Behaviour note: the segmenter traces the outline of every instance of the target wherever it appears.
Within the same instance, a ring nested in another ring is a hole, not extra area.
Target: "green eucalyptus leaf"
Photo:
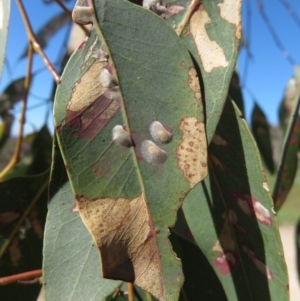
[[[214,269],[222,284],[228,300],[289,300],[288,283],[288,277],[278,228],[277,219],[272,207],[273,204],[260,160],[259,152],[244,119],[241,118],[240,113],[229,99],[226,104],[215,134],[208,150],[209,158],[209,176],[189,193],[183,205],[183,210],[188,224],[195,240]]]
[[[229,88],[228,93],[230,97],[235,103],[241,112],[243,116],[245,115],[244,104],[244,102],[241,88],[240,84],[239,77],[238,73],[235,70],[234,72],[231,79]]]
[[[275,166],[273,158],[273,148],[270,133],[270,127],[268,123],[267,119],[264,113],[256,102],[253,110],[251,118],[251,124],[253,135],[256,141],[258,148],[266,166],[269,172],[273,174],[275,171]]]
[[[276,179],[277,187],[275,184],[273,195],[274,202],[276,210],[279,210],[285,201],[292,187],[297,173],[298,165],[298,153],[300,142],[300,117],[298,116],[294,124],[291,129],[291,136],[287,137],[284,143],[288,145],[286,151],[284,158],[281,158],[283,164],[281,173],[277,175],[278,179]]]
[[[54,111],[59,143],[80,214],[100,251],[103,277],[133,282],[159,299],[168,301],[177,299],[183,280],[181,267],[168,241],[169,227],[175,223],[176,211],[181,205],[186,193],[206,176],[206,143],[203,111],[198,77],[188,51],[172,29],[160,18],[147,10],[126,1],[101,1],[94,1],[97,22],[88,8],[82,8],[80,0],[73,13],[77,22],[82,23],[94,20],[94,26],[87,42],[76,51],[68,63],[57,90]]]
[[[164,0],[160,9],[161,15],[172,27],[183,40],[201,71],[201,75],[203,83],[203,87],[206,115],[206,123],[207,139],[210,144],[224,106],[228,92],[230,82],[236,63],[241,35],[241,0],[225,0],[222,2],[218,0],[202,0],[200,5],[200,0],[172,0],[170,1]],[[151,9],[157,12],[157,5],[156,9]]]
[[[43,271],[45,298],[47,301],[66,300],[78,301],[87,300],[91,301],[102,300],[117,288],[121,283],[118,281],[107,280],[100,277],[100,273],[98,255],[97,249],[90,235],[82,222],[75,204],[75,199],[69,182],[66,173],[63,161],[55,141],[53,151],[53,160],[50,190],[50,201],[48,205],[48,213],[45,231]]]

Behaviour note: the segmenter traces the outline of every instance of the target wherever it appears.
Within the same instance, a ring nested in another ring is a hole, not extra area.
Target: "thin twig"
[[[72,13],[65,5],[61,0],[55,0],[55,1],[66,13],[71,19],[72,21]],[[80,24],[78,24],[83,30],[87,36],[88,34],[89,36],[89,31],[84,25]]]
[[[134,295],[133,288],[133,284],[129,282],[127,282],[128,297],[128,301],[134,301]]]
[[[55,1],[65,12],[72,20],[72,13],[65,5],[61,0],[55,0]]]
[[[292,66],[297,66],[296,61],[289,53],[285,48],[281,42],[277,34],[264,10],[264,6],[261,0],[257,0],[257,3],[259,11],[260,12],[263,19],[274,41],[277,46],[281,51],[288,61]]]
[[[292,134],[298,118],[299,118],[298,111],[299,113],[300,103],[300,95],[292,114],[291,120],[288,126],[283,146],[283,149],[277,173],[276,181],[274,186],[273,195],[272,194],[274,205],[278,197],[279,188],[282,180],[282,177],[284,164],[289,146],[289,142],[291,138]]]
[[[20,127],[16,146],[15,151],[10,161],[7,165],[0,173],[0,180],[4,178],[13,168],[19,161],[20,160],[20,156],[21,148],[23,140],[23,132],[25,121],[25,116],[27,105],[27,100],[31,82],[31,79],[32,75],[31,75],[33,56],[33,48],[32,43],[30,43],[28,49],[28,60],[26,77],[24,83],[24,93],[22,101],[23,103],[20,120],[19,119],[20,125]]]
[[[32,44],[33,49],[40,55],[44,62],[46,66],[54,78],[57,84],[60,82],[60,77],[58,73],[56,71],[54,67],[48,58],[39,44],[35,35],[33,31],[29,20],[27,14],[23,5],[22,0],[16,0],[21,16],[23,20],[28,37],[28,39]]]
[[[285,0],[280,0],[280,1],[290,14],[299,27],[300,27],[300,18],[295,11],[291,5]]]
[[[33,199],[30,204],[23,213],[21,217],[18,221],[17,226],[16,224],[13,230],[10,234],[8,238],[6,239],[5,240],[0,249],[0,258],[1,258],[7,249],[11,242],[13,238],[16,234],[25,219],[28,215],[39,198],[47,187],[48,185],[48,178],[39,189],[39,190]]]
[[[0,278],[0,285],[5,285],[20,281],[24,281],[25,280],[34,278],[38,278],[42,277],[42,271],[40,268],[39,270],[35,270],[27,272],[17,274]]]

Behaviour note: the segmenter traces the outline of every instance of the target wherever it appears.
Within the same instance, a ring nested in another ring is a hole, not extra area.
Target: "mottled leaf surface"
[[[209,149],[209,177],[199,184],[188,194],[183,205],[183,210],[187,221],[194,238],[214,269],[222,284],[228,300],[288,300],[288,278],[278,228],[276,216],[272,213],[272,201],[264,174],[257,148],[245,121],[240,116],[238,109],[228,100]]]
[[[84,222],[91,233],[101,253],[103,277],[133,282],[161,300],[176,300],[183,281],[181,266],[173,251],[168,240],[168,228],[174,224],[177,210],[180,206],[187,192],[206,176],[206,143],[203,110],[198,77],[188,52],[173,30],[159,17],[144,9],[126,1],[98,1],[94,3],[98,20],[91,32],[88,41],[75,52],[66,68],[56,94],[55,107],[55,120],[59,142],[73,190],[77,200],[77,205]],[[82,13],[81,7],[77,7],[77,16]],[[158,121],[161,125],[152,127],[154,121]]]
[[[267,119],[264,113],[256,102],[252,112],[251,121],[252,132],[257,144],[259,150],[262,157],[267,168],[270,173],[275,173],[275,166],[273,158],[273,150],[270,133],[270,127],[268,123]]]
[[[107,280],[100,277],[99,258],[96,246],[94,245],[93,240],[83,223],[76,208],[75,199],[69,182],[67,177],[61,156],[56,146],[54,146],[54,156],[51,179],[50,190],[50,201],[48,205],[48,211],[47,220],[45,228],[45,238],[43,254],[44,255],[43,268],[43,275],[45,283],[45,297],[46,301],[66,300],[75,301],[80,301],[84,300],[95,301],[103,300],[106,296],[115,290],[121,283],[117,281]]]
[[[10,13],[11,0],[0,0],[0,42],[1,40],[0,47],[0,78],[1,78],[4,61],[5,59],[6,45],[8,33],[8,27],[9,23]]]
[[[205,0],[201,1],[195,0],[188,0],[182,1],[174,0],[172,1],[164,1],[167,11],[162,15],[167,21],[182,38],[198,65],[201,71],[206,113],[206,123],[207,139],[209,143],[213,136],[224,106],[225,101],[228,93],[229,84],[235,67],[238,53],[239,42],[241,37],[241,0],[225,0],[221,2],[218,0]]]

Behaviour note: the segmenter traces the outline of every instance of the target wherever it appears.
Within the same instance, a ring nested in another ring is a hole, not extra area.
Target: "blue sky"
[[[251,8],[250,28],[246,27],[245,34],[252,57],[248,57],[245,49],[241,49],[238,64],[238,69],[242,82],[255,96],[256,101],[261,107],[272,125],[276,125],[278,121],[278,108],[288,81],[294,73],[294,69],[275,44],[264,22],[258,9],[257,0],[243,0],[243,24],[247,23],[248,12],[247,7]],[[282,4],[283,1],[288,2],[300,17],[300,5],[298,0],[261,0],[264,4],[264,9],[285,48],[300,66],[300,28]],[[15,1],[12,1],[11,21],[7,49],[7,56],[9,67],[4,68],[0,84],[0,92],[14,79],[24,76],[26,69],[27,59],[18,60],[26,48],[27,38]],[[43,4],[42,0],[23,0],[34,30],[38,30],[50,19],[61,12],[61,8],[55,3],[48,5]],[[29,133],[38,128],[47,120],[49,127],[53,128],[51,105],[49,103],[27,111],[25,133]],[[31,93],[44,98],[48,97],[52,88],[52,77],[45,68],[33,81]],[[66,35],[67,26],[52,38],[46,50],[47,54],[52,61],[56,61],[62,50],[61,39]],[[245,90],[243,92],[246,110],[246,116],[249,121],[254,100]],[[35,54],[33,71],[45,67],[39,56]],[[45,102],[34,97],[29,97],[29,108],[37,106]],[[13,129],[15,135],[18,130],[18,122],[15,122]],[[245,79],[245,64],[248,59],[248,71]],[[17,113],[21,110],[18,103],[13,111]],[[75,1],[70,1],[66,4],[71,8]]]

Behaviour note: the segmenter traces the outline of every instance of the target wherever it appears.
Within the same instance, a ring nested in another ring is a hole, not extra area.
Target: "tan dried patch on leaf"
[[[177,148],[177,160],[179,167],[183,172],[184,176],[190,183],[190,188],[192,188],[203,179],[207,176],[207,145],[204,126],[204,123],[200,121],[195,117],[186,117],[182,119],[179,127],[182,132],[182,136],[181,141]]]
[[[268,192],[270,192],[270,190],[268,186],[268,183],[267,182],[263,182],[263,188]]]
[[[218,68],[227,67],[229,63],[226,59],[223,49],[214,41],[211,41],[206,31],[205,26],[211,22],[211,21],[203,5],[201,5],[197,11],[192,15],[190,22],[190,31],[192,35],[196,45],[198,52],[199,57],[202,63],[203,67],[206,72],[211,72],[214,68]]]
[[[84,62],[82,63],[84,63],[91,57],[94,50],[94,48],[98,40],[98,36],[96,36],[93,42],[89,48],[84,58]]]
[[[148,213],[143,193],[141,194],[133,200],[121,198],[101,198],[94,200],[90,200],[82,196],[77,197],[77,205],[83,221],[90,232],[100,252],[102,267],[103,278],[118,279],[128,282],[133,282],[159,299],[164,301],[161,274],[161,269],[160,256],[158,250],[155,231]]]
[[[214,134],[212,141],[215,144],[221,146],[226,146],[228,145],[226,140],[219,135],[218,134]]]
[[[201,93],[199,81],[198,75],[195,69],[196,68],[190,68],[189,71],[189,77],[188,82],[190,87],[193,91],[196,99],[201,100]]]
[[[101,70],[108,64],[104,62],[95,61],[81,78],[79,82],[75,84],[70,101],[69,101],[67,106],[67,110],[74,111],[74,112],[79,111],[93,103],[95,100],[107,90],[107,87],[103,87],[101,83],[99,78]]]
[[[234,251],[236,248],[236,244],[233,236],[232,229],[229,222],[227,218],[226,217],[224,225],[219,236],[217,241],[215,243],[212,248],[212,250],[217,252]]]
[[[218,4],[218,5],[220,9],[220,13],[221,17],[230,23],[232,23],[236,28],[236,38],[239,39],[241,38],[241,0],[224,0],[223,2]]]

